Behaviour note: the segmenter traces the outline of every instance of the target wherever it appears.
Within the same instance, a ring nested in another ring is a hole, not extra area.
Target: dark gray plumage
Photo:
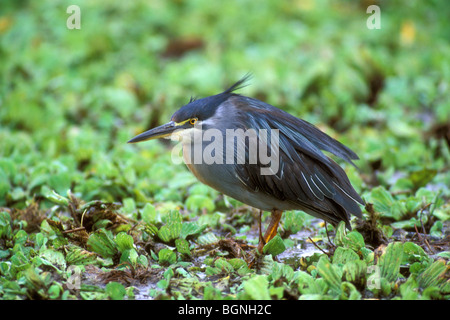
[[[199,142],[191,139],[183,144],[185,161],[192,173],[202,182],[229,196],[258,209],[272,211],[273,218],[264,238],[260,238],[263,244],[271,239],[275,234],[282,211],[298,209],[336,225],[343,220],[349,229],[350,214],[361,217],[360,205],[364,203],[354,189],[343,169],[322,151],[328,152],[354,165],[352,160],[358,159],[357,155],[350,149],[321,131],[313,125],[267,103],[234,93],[238,89],[244,85],[248,77],[244,77],[228,89],[217,95],[191,101],[174,113],[169,123],[141,134],[128,142],[137,142],[170,135],[175,132],[182,130],[191,134],[198,124],[202,125],[200,130],[216,129],[223,135],[223,150],[225,150],[226,129],[258,130],[266,129],[268,133],[272,129],[278,129],[279,145],[279,166],[277,171],[270,175],[261,175],[261,168],[269,167],[258,157],[256,162],[250,163],[249,140],[245,142],[245,163],[225,163],[225,153],[214,155],[224,159],[222,163],[193,163],[192,152]],[[260,142],[262,137],[258,134],[257,138]],[[205,150],[204,142],[200,147]]]

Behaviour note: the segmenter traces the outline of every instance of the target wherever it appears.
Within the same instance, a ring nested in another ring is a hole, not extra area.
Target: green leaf
[[[204,287],[203,295],[204,293],[203,298],[205,300],[218,300],[222,299],[222,297],[221,290],[212,286],[211,284],[207,284],[205,288]]]
[[[183,239],[176,239],[175,242],[176,247],[178,252],[190,256],[191,254],[189,247],[189,243],[187,240]]]
[[[357,253],[360,249],[365,247],[364,239],[362,235],[358,232],[356,231],[352,231],[343,237],[342,242],[344,246],[353,250]]]
[[[332,264],[330,262],[326,256],[322,256],[317,264],[317,270],[319,274],[325,281],[334,293],[340,295],[341,293],[341,284],[342,272],[339,268]]]
[[[442,299],[441,290],[437,287],[430,286],[432,287],[427,287],[422,293],[422,299],[432,300],[433,299]]]
[[[93,264],[96,260],[97,256],[93,253],[83,249],[80,247],[74,245],[70,245],[66,247],[67,251],[66,256],[66,260],[67,264],[72,265],[86,265]]]
[[[0,248],[0,260],[3,260],[9,257],[11,254],[10,250],[6,249],[8,250],[1,250]],[[0,272],[1,274],[1,269]]]
[[[156,225],[149,223],[151,224],[145,224],[144,227],[144,231],[151,236],[154,236],[158,234],[158,229]]]
[[[410,277],[406,282],[400,285],[399,290],[403,300],[417,300],[419,297],[419,289],[417,283],[413,277]]]
[[[380,268],[380,272],[381,278],[385,278],[388,282],[392,282],[396,281],[399,276],[399,272],[401,263],[403,258],[403,244],[399,242],[393,242],[388,245],[385,252],[381,256],[379,260],[378,267]]]
[[[175,263],[176,261],[176,253],[171,250],[166,248],[162,248],[158,253],[158,259],[160,264],[163,265],[170,265]]]
[[[112,257],[118,253],[117,246],[115,242],[111,238],[110,233],[108,233],[103,229],[99,229],[89,236],[87,243],[87,245],[90,250],[99,254],[105,258]]]
[[[365,247],[364,237],[357,231],[352,231],[347,234],[345,224],[342,220],[338,225],[336,229],[335,242],[336,245],[351,249],[356,252],[358,252]]]
[[[23,274],[26,281],[25,280],[25,285],[30,289],[37,292],[38,291],[42,288],[46,287],[46,279],[40,274],[40,270],[37,268],[32,267],[34,266],[30,266],[30,267],[25,270],[24,270]]]
[[[266,277],[267,276],[260,275],[256,275],[250,279],[243,282],[243,287],[245,292],[249,297],[250,299],[257,300],[271,300],[270,295],[268,287],[269,285],[268,281]]]
[[[347,300],[360,300],[361,298],[361,294],[352,283],[346,282],[342,282],[341,287],[341,294],[340,299]]]
[[[213,200],[207,196],[199,194],[195,194],[191,195],[187,198],[185,203],[187,208],[192,211],[197,212],[202,209],[206,209],[209,212],[213,212],[215,208],[215,205]]]
[[[358,286],[359,287],[363,287],[366,282],[367,269],[367,265],[365,261],[357,260],[353,260],[346,263],[343,268],[343,275],[346,280]]]
[[[297,280],[299,290],[302,295],[316,295],[323,296],[328,288],[328,287],[325,282],[324,279],[320,278],[317,279],[313,277],[313,276],[306,272],[301,271],[297,273]]]
[[[150,203],[146,203],[141,213],[142,219],[145,222],[149,224],[155,223],[160,221],[157,221],[157,215],[155,207]]]
[[[136,250],[134,248],[132,249],[127,249],[123,251],[121,251],[122,253],[120,258],[120,262],[128,262],[134,267],[136,266],[137,262],[139,256]]]
[[[434,169],[422,168],[424,169],[417,170],[410,173],[409,178],[414,184],[416,188],[422,187],[426,185],[428,183],[436,176],[437,172],[438,171]]]
[[[102,229],[102,228],[104,229],[111,225],[113,225],[112,224],[111,220],[107,219],[98,219],[100,220],[96,221],[92,227],[93,230]]]
[[[159,229],[157,234],[160,240],[166,243],[168,243],[175,238],[172,231],[168,226],[164,225]]]
[[[52,249],[45,249],[39,253],[39,256],[46,265],[53,266],[59,269],[64,270],[65,270],[66,266],[66,260],[62,252],[57,251]]]
[[[292,234],[294,234],[303,229],[305,220],[305,215],[303,212],[299,211],[286,211],[284,215],[284,228],[290,232]]]
[[[390,217],[396,220],[400,220],[405,212],[404,204],[395,200],[392,196],[384,187],[380,186],[375,188],[371,190],[371,201],[374,205],[374,209],[378,212],[383,216]]]
[[[207,228],[207,225],[206,224],[199,226],[197,223],[193,222],[186,222],[182,224],[182,226],[180,236],[181,238],[186,239],[188,236],[200,234],[202,232]]]
[[[229,259],[228,262],[233,268],[236,271],[241,275],[245,274],[245,273],[249,272],[249,270],[247,262],[242,259],[238,258],[231,258],[233,259]]]
[[[346,230],[345,223],[344,221],[341,221],[336,228],[335,236],[334,240],[336,245],[339,246],[343,246],[344,244],[344,238],[346,234]]]
[[[198,244],[203,245],[211,244],[216,242],[219,241],[219,240],[216,235],[212,232],[208,232],[208,233],[202,235],[198,237],[197,242]]]
[[[444,251],[436,254],[437,256],[445,259],[450,260],[450,251]]]
[[[28,258],[24,255],[22,251],[17,251],[11,258],[11,269],[10,267],[11,276],[16,276],[14,275],[18,272],[23,271],[30,267],[31,264]]]
[[[430,230],[430,236],[438,238],[442,238],[444,237],[443,232],[443,225],[442,221],[438,220],[433,225]]]
[[[3,238],[7,238],[7,239],[12,237],[12,222],[10,214],[5,211],[0,211],[0,238],[5,237]]]
[[[214,264],[216,268],[220,269],[221,271],[222,272],[229,273],[234,271],[234,269],[232,265],[225,259],[224,258],[220,258],[216,260],[215,260]]]
[[[124,252],[126,250],[133,249],[133,244],[134,244],[132,236],[129,235],[124,232],[121,232],[116,235],[115,240],[116,243],[120,252]]]
[[[54,284],[53,286],[52,284],[48,290],[49,298],[52,299],[56,299],[60,296],[62,289],[60,285],[58,285]]]
[[[171,283],[165,279],[160,279],[162,280],[158,281],[157,286],[158,288],[163,289],[167,289],[169,287],[169,283]]]
[[[14,242],[15,244],[19,244],[24,245],[28,238],[28,235],[26,231],[24,230],[18,230],[16,234],[14,236]]]
[[[371,191],[371,197],[374,204],[374,209],[379,212],[382,213],[386,213],[390,212],[392,206],[395,201],[391,195],[384,187],[380,186],[379,187],[373,188]]]
[[[359,260],[359,255],[352,250],[353,249],[341,247],[337,247],[334,253],[333,258],[333,264],[345,264],[350,261]]]
[[[382,295],[387,296],[392,292],[392,288],[393,286],[391,282],[387,279],[383,277],[381,278],[380,279],[380,293],[381,291]]]
[[[421,274],[417,276],[417,282],[420,287],[423,288],[434,286],[438,287],[442,285],[442,287],[447,280],[445,275],[449,273],[448,272],[449,268],[443,260],[437,260],[425,269]]]
[[[172,268],[170,267],[168,268],[167,268],[163,275],[165,279],[169,281],[169,280],[173,278],[174,274],[174,272]]]
[[[406,263],[413,263],[417,261],[421,261],[428,260],[428,256],[422,248],[416,244],[412,242],[405,242],[403,245],[403,250],[404,254],[403,257],[403,261]]]
[[[289,281],[293,280],[294,272],[292,268],[288,265],[280,263],[273,263],[272,269],[270,274],[272,282],[276,281],[279,279],[286,279],[286,281],[291,282]]]
[[[67,198],[60,195],[53,190],[51,190],[51,193],[45,195],[46,198],[50,201],[56,204],[63,206],[67,206],[69,205],[69,201]]]
[[[126,198],[124,199],[123,200],[123,206],[121,209],[121,211],[127,214],[131,214],[136,212],[136,206],[135,202],[133,198]]]
[[[113,300],[123,300],[126,293],[126,291],[125,287],[121,284],[117,282],[108,282],[108,283],[105,288],[105,291],[109,298]]]
[[[278,234],[273,238],[264,246],[263,251],[264,254],[269,254],[273,256],[280,254],[286,250],[285,244],[284,243],[281,237]]]
[[[221,273],[221,269],[217,268],[218,267],[213,267],[207,266],[205,270],[205,274],[208,276],[212,276],[217,275]]]
[[[162,226],[158,232],[158,236],[163,242],[168,243],[169,243],[180,236],[182,228],[182,219],[181,214],[177,211],[170,211],[167,217],[167,221],[166,225]]]

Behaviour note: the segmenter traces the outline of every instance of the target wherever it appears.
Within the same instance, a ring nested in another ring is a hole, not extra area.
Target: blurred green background
[[[139,207],[147,202],[166,203],[183,206],[193,185],[214,200],[218,195],[208,188],[202,189],[182,165],[172,165],[168,145],[155,141],[137,145],[127,145],[126,141],[144,130],[167,121],[175,110],[188,102],[191,96],[203,97],[217,93],[249,72],[253,74],[251,85],[241,90],[242,94],[256,97],[313,123],[357,152],[361,159],[357,164],[361,170],[345,167],[352,181],[365,198],[370,200],[372,187],[381,187],[392,193],[415,193],[421,186],[448,203],[450,179],[448,169],[449,158],[450,78],[450,30],[448,1],[300,1],[157,1],[2,1],[0,5],[0,206],[24,208],[33,197],[43,200],[53,190],[62,195],[69,189],[83,200],[123,201],[132,198]],[[369,29],[365,23],[370,16],[366,11],[370,4],[379,5],[381,12],[381,29]],[[68,29],[66,23],[71,15],[65,11],[73,3],[81,9],[81,29]]]
[[[151,0],[119,1],[26,1],[0,0],[0,276],[0,299],[63,299],[152,298],[333,299],[361,298],[448,299],[449,288],[448,275],[450,215],[450,58],[449,1],[349,1],[314,0],[272,1]],[[194,97],[217,94],[249,72],[253,75],[250,85],[239,92],[267,102],[311,122],[358,153],[357,169],[342,162],[354,187],[373,208],[374,215],[364,211],[365,222],[357,221],[354,231],[345,234],[343,227],[335,229],[336,254],[312,253],[308,236],[332,253],[325,228],[296,210],[284,213],[277,242],[267,243],[268,253],[282,258],[277,263],[267,254],[262,268],[253,271],[246,267],[253,247],[258,241],[256,212],[199,183],[183,164],[172,164],[170,141],[154,141],[129,146],[126,142],[140,132],[168,121],[172,113]],[[81,29],[68,29],[73,13],[66,10],[73,4],[81,9]],[[369,29],[366,23],[375,17],[366,9],[375,3],[380,9],[380,29]],[[382,290],[368,286],[372,267],[381,268]],[[71,266],[86,278],[78,291],[68,285],[73,277]],[[103,280],[98,287],[90,284],[100,276]],[[348,279],[349,270],[356,270],[354,280]]]

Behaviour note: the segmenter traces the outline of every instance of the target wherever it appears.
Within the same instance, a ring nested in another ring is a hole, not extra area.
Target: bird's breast
[[[183,156],[185,163],[189,169],[199,181],[222,193],[248,205],[259,209],[269,211],[273,209],[286,210],[293,209],[292,204],[281,200],[258,190],[252,190],[245,185],[239,178],[236,171],[236,164],[218,163],[213,162],[208,164],[204,161],[199,161],[199,154],[197,153],[197,161],[195,161],[195,152],[200,152],[199,150],[204,150],[204,147],[192,144],[183,144]]]

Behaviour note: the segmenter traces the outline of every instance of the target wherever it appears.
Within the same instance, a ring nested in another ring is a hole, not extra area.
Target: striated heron
[[[271,212],[271,220],[263,237],[261,230],[261,218],[259,222],[260,232],[258,250],[262,253],[263,246],[275,236],[283,210],[301,210],[311,215],[322,219],[335,226],[342,220],[350,230],[350,213],[360,218],[363,201],[352,186],[344,170],[321,150],[326,151],[354,165],[351,160],[358,159],[357,155],[347,147],[321,131],[313,125],[282,110],[256,99],[236,94],[235,91],[243,87],[249,77],[245,77],[220,94],[196,100],[192,99],[172,115],[170,122],[142,133],[131,139],[129,143],[139,142],[157,138],[176,138],[182,141],[183,157],[185,163],[198,180],[222,193],[258,209]]]

